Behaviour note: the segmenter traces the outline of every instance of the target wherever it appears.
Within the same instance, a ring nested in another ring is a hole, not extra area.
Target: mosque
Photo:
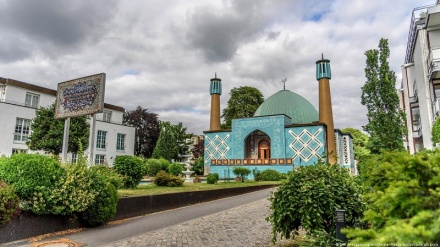
[[[331,71],[330,60],[322,58],[316,62],[316,77],[318,81],[319,95],[319,113],[310,102],[303,97],[289,90],[282,90],[267,98],[259,107],[253,117],[237,119],[232,119],[231,130],[220,130],[220,97],[222,93],[222,86],[221,79],[216,77],[210,80],[211,107],[210,122],[210,131],[205,131],[204,146],[205,144],[204,158],[205,174],[218,173],[220,177],[232,177],[232,169],[236,166],[243,166],[252,170],[256,168],[260,171],[271,169],[286,173],[302,166],[314,165],[320,160],[333,164],[337,164],[349,170],[353,175],[357,173],[353,149],[352,136],[334,128],[330,88]]]

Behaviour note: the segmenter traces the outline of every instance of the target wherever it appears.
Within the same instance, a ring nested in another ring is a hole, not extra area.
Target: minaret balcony
[[[440,45],[438,45],[430,48],[427,60],[428,75],[430,79],[436,79],[440,78]]]

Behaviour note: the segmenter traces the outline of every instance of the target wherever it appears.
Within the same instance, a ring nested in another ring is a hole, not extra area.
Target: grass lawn
[[[220,182],[216,184],[198,183],[184,183],[182,187],[160,187],[153,184],[144,185],[140,185],[135,189],[119,189],[118,192],[120,196],[137,196],[150,195],[172,193],[181,192],[196,191],[211,190],[227,188],[244,187],[261,185],[274,184],[272,185],[280,184],[280,182],[262,181],[257,182],[253,181],[249,181],[241,182],[229,181],[231,182]]]

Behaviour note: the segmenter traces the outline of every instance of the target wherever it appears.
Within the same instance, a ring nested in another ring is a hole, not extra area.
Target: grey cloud
[[[113,1],[60,1],[40,0],[36,1],[14,0],[6,3],[1,10],[2,14],[0,17],[0,29],[8,29],[15,32],[20,36],[27,36],[27,38],[36,44],[34,48],[38,46],[41,49],[43,45],[48,46],[44,48],[68,48],[75,47],[88,38],[94,38],[101,33],[106,23],[112,16]]]

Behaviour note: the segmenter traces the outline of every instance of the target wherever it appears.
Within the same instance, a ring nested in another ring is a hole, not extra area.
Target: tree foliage
[[[316,165],[300,167],[297,171],[290,173],[287,180],[283,182],[281,186],[270,196],[271,206],[271,212],[267,220],[272,223],[273,241],[276,241],[277,235],[288,239],[292,236],[298,236],[300,228],[304,229],[307,235],[311,237],[315,237],[319,234],[324,234],[329,240],[335,233],[335,225],[336,221],[335,210],[340,209],[345,210],[347,226],[352,226],[357,223],[363,212],[364,206],[361,196],[361,188],[349,174],[345,169],[337,165],[331,165],[320,163]]]
[[[187,134],[186,132],[187,128],[183,126],[182,122],[177,123],[179,124],[174,125],[170,125],[174,136],[176,140],[177,152],[178,155],[173,159],[177,159],[179,154],[184,155],[188,154],[189,153],[190,141],[189,141],[192,136],[192,134]]]
[[[135,127],[135,143],[134,154],[138,156],[142,156],[148,158],[152,156],[155,147],[159,137],[160,130],[159,125],[158,114],[154,113],[148,112],[148,109],[145,109],[139,106],[134,110],[125,111],[123,119],[123,123]]]
[[[432,141],[434,144],[439,143],[440,143],[440,118],[437,118],[432,127]]]
[[[383,244],[388,243],[403,244],[412,243],[421,245],[425,244],[440,243],[440,210],[438,206],[440,202],[440,150],[434,151],[424,151],[412,156],[405,152],[395,153],[387,153],[379,155],[373,155],[359,163],[362,184],[366,192],[364,196],[368,209],[365,213],[364,220],[369,229],[357,229],[347,231],[347,237],[351,238],[351,244]]]
[[[55,102],[52,105],[46,108],[42,107],[36,110],[36,116],[31,123],[31,129],[32,131],[26,143],[31,150],[43,150],[55,155],[59,155],[62,151],[62,147],[65,119],[54,119],[55,111]],[[76,153],[80,150],[80,146],[87,147],[89,139],[89,125],[86,121],[86,117],[82,116],[83,117],[77,117],[71,118],[70,123],[69,136],[68,151],[71,152]]]
[[[251,173],[250,169],[249,169],[245,167],[236,167],[233,169],[233,173],[237,176],[240,176],[242,182],[244,182],[244,178],[250,174]]]
[[[362,99],[361,103],[367,107],[368,124],[362,128],[370,135],[370,143],[369,147],[372,153],[378,153],[384,151],[390,151],[395,150],[399,151],[404,150],[403,141],[406,131],[404,120],[406,115],[400,109],[398,96],[395,88],[396,78],[395,73],[390,69],[388,61],[390,53],[387,39],[382,38],[379,43],[379,50],[374,49],[364,52],[367,58],[366,63],[365,73],[367,80],[362,88]]]
[[[123,188],[136,188],[139,184],[143,177],[147,172],[143,163],[144,162],[141,158],[134,156],[125,155],[123,156],[116,156],[113,167],[115,171],[123,176]]]
[[[225,120],[221,127],[224,129],[231,129],[231,120],[237,118],[244,118],[253,116],[258,107],[264,102],[264,98],[262,93],[257,89],[253,87],[247,86],[240,87],[231,89],[230,93],[230,97],[227,103],[227,107],[223,111],[221,117]]]
[[[354,156],[356,160],[359,160],[369,154],[370,154],[370,150],[368,148],[369,136],[361,132],[360,130],[353,128],[348,127],[341,130],[345,133],[350,133],[353,138]]]
[[[175,159],[178,155],[178,149],[176,143],[177,143],[175,134],[170,123],[168,122],[161,122],[160,126],[161,130],[160,132],[159,139],[155,148],[154,149],[152,157],[156,159],[163,158],[169,161],[172,159]]]
[[[204,156],[204,139],[199,136],[198,135],[196,144],[193,146],[191,151],[194,159],[198,159],[199,157],[203,158]]]

